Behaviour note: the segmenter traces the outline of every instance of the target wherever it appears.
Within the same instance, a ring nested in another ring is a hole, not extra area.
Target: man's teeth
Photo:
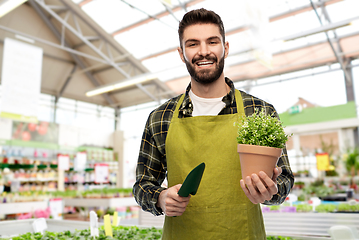
[[[207,61],[203,62],[199,62],[196,64],[201,65],[213,64],[213,62],[211,61]]]

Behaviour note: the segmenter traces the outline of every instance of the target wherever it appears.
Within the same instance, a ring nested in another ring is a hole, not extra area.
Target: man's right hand
[[[159,196],[156,206],[162,209],[162,210],[166,216],[181,216],[185,210],[188,204],[191,197],[191,194],[187,197],[182,197],[178,195],[178,192],[182,184],[178,184],[176,185],[171,187],[167,189],[162,191]]]

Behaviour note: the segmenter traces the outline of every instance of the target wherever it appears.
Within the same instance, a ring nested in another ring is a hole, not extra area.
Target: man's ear
[[[229,53],[229,43],[227,42],[226,41],[224,45],[225,49],[224,57],[227,58],[227,57]]]
[[[182,61],[183,62],[185,63],[183,52],[182,48],[180,47],[177,48],[179,54]]]

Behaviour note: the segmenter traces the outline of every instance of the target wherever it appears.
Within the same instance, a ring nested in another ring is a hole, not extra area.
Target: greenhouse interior
[[[206,228],[213,229],[204,239],[222,239],[270,240],[359,239],[359,0],[63,0],[0,0],[0,239],[188,239],[186,233],[199,240]],[[258,172],[256,185],[254,178],[242,178],[244,158],[235,151],[223,151],[231,143],[237,149],[237,142],[223,131],[234,128],[233,135],[243,133],[243,125],[233,120],[238,116],[256,115],[251,109],[260,104],[282,126],[286,139],[272,168],[281,167],[266,175],[266,182]],[[249,227],[251,222],[224,207],[224,202],[258,209],[254,214],[264,227]],[[204,10],[220,17],[224,30],[212,19],[186,23],[182,20],[191,13]],[[217,98],[220,107],[213,116],[197,112],[196,107],[209,104]],[[176,203],[181,204],[181,214],[171,216],[169,203],[160,197],[168,198],[174,189]],[[200,209],[216,208],[218,219],[210,220],[215,214],[194,210],[197,205]],[[187,186],[188,194],[182,196],[176,185]],[[176,139],[183,146],[175,148],[171,143]],[[213,124],[222,119],[229,119],[226,124]],[[235,223],[246,222],[245,227],[237,228]],[[210,91],[219,92],[223,95],[205,95]],[[204,78],[218,72],[217,78]],[[233,163],[223,159],[232,155]],[[202,145],[212,148],[207,154]],[[197,166],[204,166],[199,174]]]

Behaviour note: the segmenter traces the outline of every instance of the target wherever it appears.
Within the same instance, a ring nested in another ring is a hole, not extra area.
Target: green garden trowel
[[[205,163],[203,162],[196,167],[188,174],[181,187],[177,194],[181,196],[182,197],[187,197],[190,195],[188,194],[195,195],[200,184],[205,167]]]

